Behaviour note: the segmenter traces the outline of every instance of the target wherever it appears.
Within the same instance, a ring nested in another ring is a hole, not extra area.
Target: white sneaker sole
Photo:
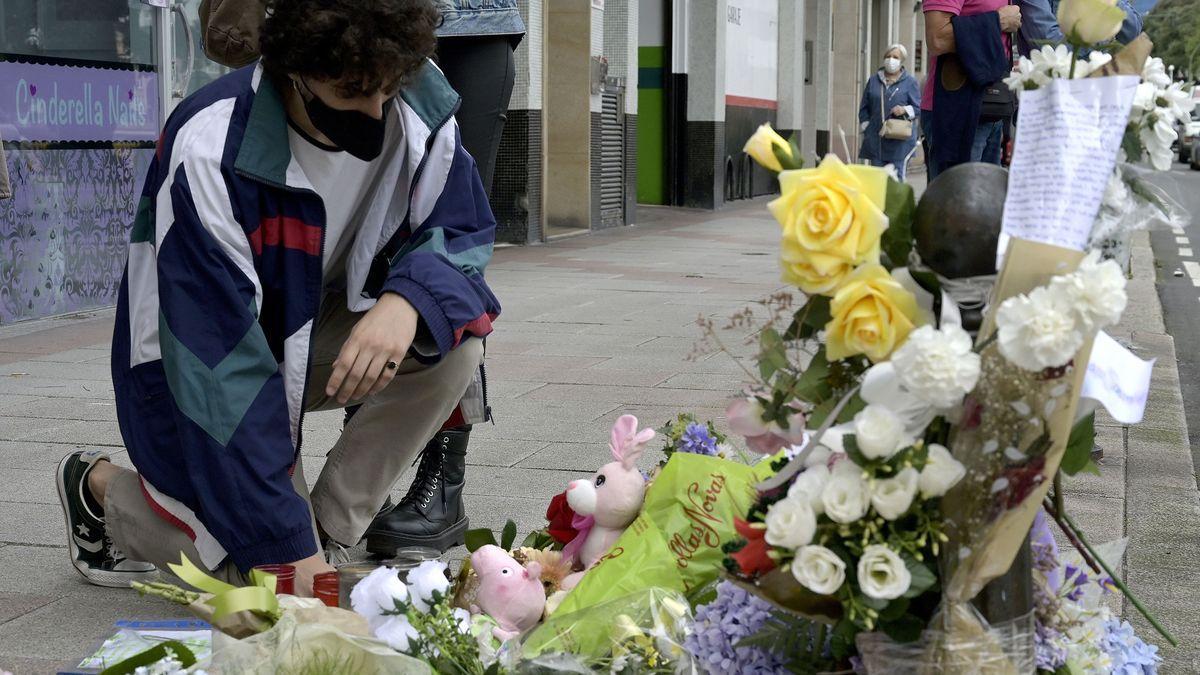
[[[78,572],[91,584],[104,587],[119,588],[129,588],[132,582],[148,582],[157,579],[157,570],[144,572],[97,570],[90,567],[78,560],[79,549],[71,535],[72,527],[69,512],[65,482],[63,478],[65,466],[75,453],[70,453],[59,462],[55,477],[56,488],[60,499],[60,505],[63,512],[68,551],[73,568]]]

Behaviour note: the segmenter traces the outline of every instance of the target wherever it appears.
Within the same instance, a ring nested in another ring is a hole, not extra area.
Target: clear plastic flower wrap
[[[1183,227],[1190,223],[1190,215],[1177,199],[1162,188],[1149,180],[1156,172],[1150,168],[1126,162],[1119,162],[1106,190],[1101,208],[1094,223],[1089,248],[1101,251],[1104,258],[1117,260],[1123,268],[1127,268],[1130,254],[1130,241],[1133,233],[1140,230]]]
[[[950,630],[926,629],[917,641],[903,644],[895,642],[881,632],[859,633],[856,642],[862,663],[868,675],[882,674],[895,675],[945,675],[963,673],[986,675],[1016,675],[1035,672],[1034,647],[1036,624],[1033,613],[990,627],[971,605],[963,605],[959,608],[971,615],[954,622]]]

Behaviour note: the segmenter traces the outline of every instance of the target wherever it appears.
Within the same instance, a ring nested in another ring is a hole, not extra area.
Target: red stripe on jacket
[[[261,254],[263,246],[283,246],[284,248],[302,251],[310,255],[317,256],[321,255],[321,227],[310,225],[296,218],[277,215],[263,218],[260,222],[260,227],[248,236],[255,255]]]

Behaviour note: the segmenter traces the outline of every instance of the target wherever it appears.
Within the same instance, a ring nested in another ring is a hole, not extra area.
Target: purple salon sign
[[[124,142],[155,141],[159,134],[157,74],[153,72],[90,67],[0,62],[0,133],[4,140],[47,142],[97,141],[102,142]]]

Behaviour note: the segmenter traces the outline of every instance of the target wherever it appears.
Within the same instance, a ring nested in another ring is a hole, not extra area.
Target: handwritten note
[[[1124,424],[1136,424],[1142,421],[1148,396],[1154,360],[1144,361],[1133,354],[1104,332],[1099,332],[1095,338],[1080,397],[1093,399],[1103,405],[1114,419]]]
[[[1110,176],[1130,113],[1134,94],[1139,80],[1135,75],[1071,80],[1056,79],[1047,87],[1023,92],[1021,97],[1013,160],[1011,167],[998,256],[1003,256],[1009,237],[1016,237],[1078,250],[1086,247]]]

